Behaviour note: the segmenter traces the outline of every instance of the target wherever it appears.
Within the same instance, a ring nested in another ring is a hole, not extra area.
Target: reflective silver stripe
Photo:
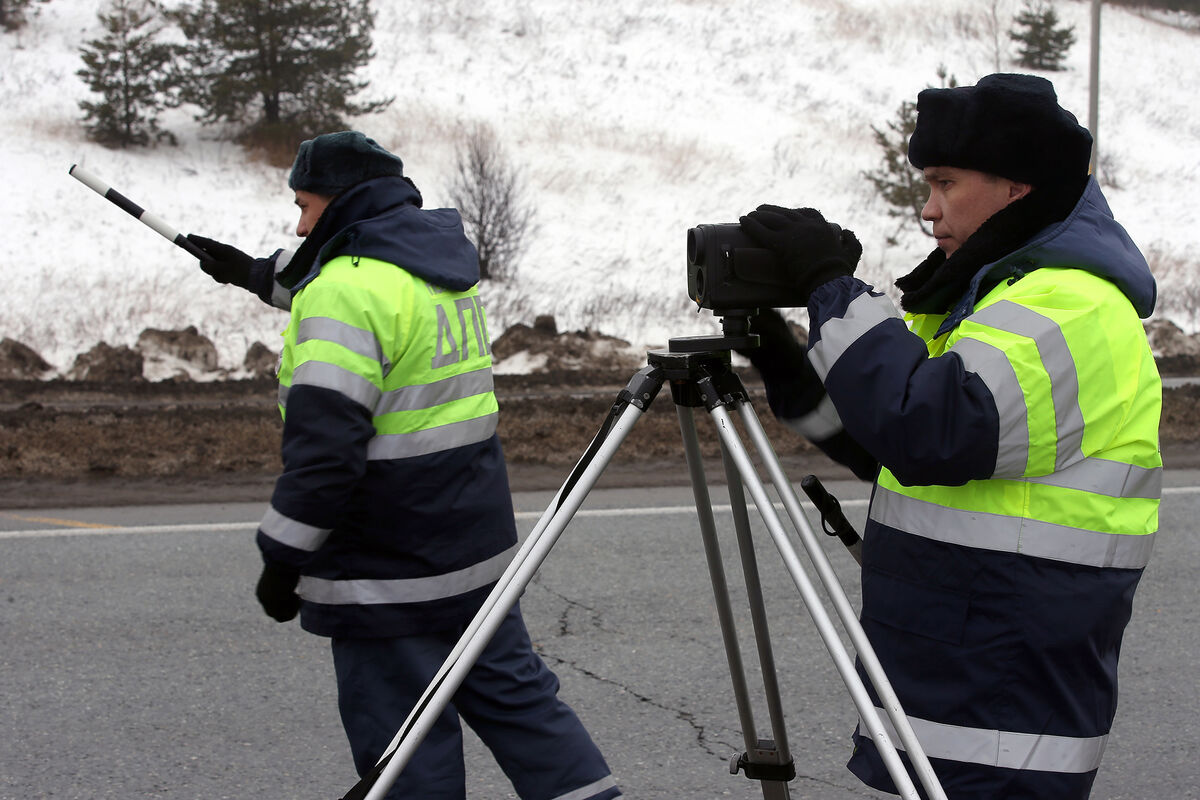
[[[391,364],[383,354],[382,346],[373,332],[359,328],[330,317],[308,317],[301,320],[298,327],[296,341],[297,345],[309,341],[327,341],[341,346],[380,364],[382,375],[387,375],[391,369]]]
[[[843,424],[833,403],[828,394],[824,394],[816,408],[803,417],[781,420],[787,427],[815,442],[825,441],[843,430]]]
[[[1029,477],[1025,479],[1030,482],[1096,493],[1112,497],[1127,498],[1160,499],[1162,492],[1162,467],[1145,468],[1119,462],[1096,458],[1087,458],[1062,470],[1046,476]]]
[[[334,364],[318,361],[307,361],[297,366],[293,373],[291,384],[292,388],[302,385],[315,386],[334,390],[369,409],[375,408],[381,395],[381,390],[367,379],[349,370]]]
[[[483,441],[491,437],[497,431],[498,413],[494,412],[488,415],[410,433],[377,435],[368,443],[368,460],[381,460],[407,458],[448,450],[458,447]]]
[[[286,386],[281,383],[278,387],[277,398],[278,405],[286,410],[288,392],[290,387]]]
[[[971,315],[969,321],[1033,339],[1051,383],[1051,392],[1055,415],[1057,447],[1055,463],[1057,470],[1082,458],[1082,446],[1084,422],[1079,402],[1080,387],[1074,361],[1062,330],[1054,320],[1011,301],[1000,301]]]
[[[844,317],[827,319],[820,327],[820,341],[809,351],[810,359],[819,377],[824,381],[831,367],[854,342],[881,322],[894,318],[901,319],[900,313],[886,296],[875,296],[865,292],[848,304]]]
[[[259,526],[259,530],[271,539],[294,548],[311,552],[319,549],[331,533],[331,529],[323,529],[294,520],[280,513],[273,506],[268,508]]]
[[[430,408],[448,402],[493,391],[494,385],[491,367],[482,369],[457,375],[428,384],[405,386],[395,390],[384,392],[376,410],[377,415],[401,411]]]
[[[561,795],[557,796],[551,800],[584,800],[609,789],[616,787],[615,779],[610,775],[592,783]]]
[[[514,546],[488,559],[463,569],[443,574],[419,578],[397,579],[365,579],[335,580],[305,576],[301,577],[298,587],[299,596],[311,602],[332,605],[364,605],[426,602],[449,598],[486,586],[500,577],[518,549]]]
[[[1108,738],[1107,734],[1094,737],[1072,737],[1013,732],[951,725],[909,716],[908,721],[928,757],[985,765],[999,768],[1067,773],[1086,773],[1098,769]],[[892,741],[900,741],[885,711],[876,708]],[[861,731],[868,728],[860,719]]]
[[[873,521],[927,539],[993,551],[1006,552],[1088,566],[1126,568],[1144,568],[1150,558],[1155,535],[1115,534],[1098,532],[1031,519],[999,514],[960,510],[917,499],[878,486],[870,506],[869,516]]]
[[[288,265],[294,253],[288,250],[280,250],[275,260],[274,269],[276,278],[272,283],[272,292],[270,300],[272,306],[284,310],[290,310],[292,298],[292,294],[290,290],[284,287],[277,281],[277,277]]]
[[[1028,465],[1029,448],[1028,412],[1023,393],[1012,364],[1002,349],[976,339],[962,338],[951,347],[950,351],[959,355],[966,370],[979,376],[991,393],[997,409],[999,420],[998,452],[993,475],[1004,477],[1017,477],[1025,474]]]

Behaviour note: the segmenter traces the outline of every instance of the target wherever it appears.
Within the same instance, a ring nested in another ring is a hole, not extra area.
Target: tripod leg
[[[758,655],[760,668],[775,747],[778,752],[777,764],[785,764],[791,761],[768,622],[743,486],[735,464],[722,442],[722,453],[735,528]]]
[[[578,464],[516,556],[498,581],[418,702],[373,770],[344,796],[342,800],[379,800],[385,795],[455,693],[478,658],[549,553],[661,385],[661,374],[648,368],[639,372],[622,393],[588,452]]]
[[[756,745],[756,731],[745,672],[740,650],[728,587],[718,540],[712,506],[700,452],[692,410],[683,406],[677,406],[683,441],[685,458],[689,469],[710,578],[714,593],[718,619],[733,684],[735,698],[747,751]]]
[[[760,780],[765,800],[787,800],[790,796],[787,780],[795,775],[788,751],[780,702],[761,595],[757,582],[757,569],[751,545],[748,557],[749,527],[740,482],[730,480],[730,494],[743,564],[750,596],[752,617],[773,732],[774,740],[762,740],[758,738],[722,559],[695,426],[693,408],[677,404],[686,462],[689,469],[714,597],[746,750],[742,758],[734,757],[730,772],[745,768],[748,777]],[[726,459],[726,473],[733,467]]]
[[[879,660],[863,629],[814,532],[803,513],[798,496],[784,472],[765,432],[751,405],[743,401],[738,408],[744,427],[759,453],[808,554],[854,646],[860,660],[927,794],[934,800],[945,800],[945,794],[908,720]]]
[[[855,670],[852,661],[784,531],[783,527],[743,445],[734,429],[729,413],[723,405],[715,405],[709,410],[720,437],[729,451],[777,547],[811,617],[862,719],[871,721],[870,732],[900,795],[908,800],[920,800],[917,792],[881,722],[864,684]]]

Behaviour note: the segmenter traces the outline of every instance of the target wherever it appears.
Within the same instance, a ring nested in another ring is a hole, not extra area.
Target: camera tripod
[[[890,736],[896,733],[928,798],[945,800],[944,793],[805,514],[730,363],[732,349],[757,346],[757,337],[748,333],[745,316],[723,318],[723,336],[671,338],[668,349],[649,351],[647,363],[618,395],[606,420],[372,771],[365,775],[341,800],[381,800],[452,697],[512,606],[516,603],[638,419],[668,381],[674,399],[737,709],[746,750],[731,759],[730,771],[760,782],[764,800],[788,800],[789,782],[796,774],[789,748],[745,496],[747,488],[859,713],[862,732],[872,738],[902,798],[920,798]],[[749,686],[737,634],[695,422],[695,408],[706,408],[718,431],[771,735],[759,739],[752,710]],[[799,558],[732,420],[731,409],[738,414],[848,635],[892,725],[886,727]],[[849,548],[854,539],[833,501],[811,475],[803,486],[835,530]]]

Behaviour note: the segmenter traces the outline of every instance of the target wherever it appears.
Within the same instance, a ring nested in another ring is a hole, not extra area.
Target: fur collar
[[[994,264],[1019,248],[1046,227],[1066,219],[1079,201],[1087,182],[1087,178],[1039,188],[990,217],[948,259],[940,249],[936,249],[913,271],[897,280],[894,284],[902,291],[901,306],[907,312],[923,314],[945,314],[960,303],[977,273],[987,265]],[[1021,278],[1025,273],[1015,265],[1007,265],[984,277],[975,294],[972,303],[1003,280]]]

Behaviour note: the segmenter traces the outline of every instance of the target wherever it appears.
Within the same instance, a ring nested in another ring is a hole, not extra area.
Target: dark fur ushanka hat
[[[916,128],[909,142],[908,160],[919,169],[932,166],[946,166],[977,170],[1035,186],[1088,175],[1093,137],[1070,112],[1059,106],[1052,82],[1037,76],[1017,74],[992,74],[983,78],[974,86],[922,90],[918,95]]]
[[[370,179],[389,176],[403,177],[403,165],[401,159],[379,146],[375,141],[356,131],[343,131],[321,135],[300,144],[289,178],[289,188],[332,197],[357,184]]]

